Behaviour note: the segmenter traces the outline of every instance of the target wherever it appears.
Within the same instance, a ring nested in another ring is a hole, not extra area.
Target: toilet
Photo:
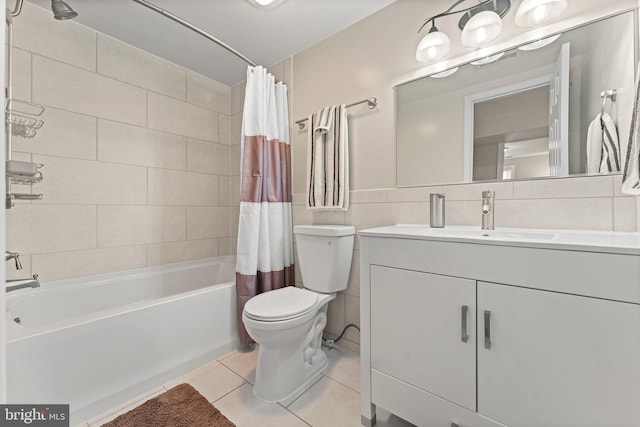
[[[242,314],[242,319],[247,332],[259,346],[254,392],[257,397],[267,401],[289,403],[305,390],[328,364],[327,356],[321,349],[322,332],[326,325],[328,303],[336,297],[336,293],[346,289],[350,270],[355,230],[354,226],[330,225],[303,225],[294,227],[300,269],[304,288],[290,286],[260,294],[247,301]]]

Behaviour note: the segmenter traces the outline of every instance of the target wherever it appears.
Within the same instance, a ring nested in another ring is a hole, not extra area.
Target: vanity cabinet
[[[608,254],[604,248],[584,250],[521,245],[477,242],[442,238],[422,238],[387,227],[361,232],[361,305],[362,419],[365,426],[374,420],[376,404],[418,426],[439,427],[640,427],[640,255],[631,250]]]

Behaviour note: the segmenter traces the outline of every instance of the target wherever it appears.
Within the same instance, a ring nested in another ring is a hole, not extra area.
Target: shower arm
[[[21,13],[24,0],[17,0],[14,8],[13,11],[10,12],[10,16],[12,17],[16,17],[17,16]]]
[[[206,32],[181,18],[145,0],[133,0],[133,1],[146,7],[186,27],[212,41],[228,51],[232,53],[250,65],[255,67],[257,64],[246,56],[230,46]]]

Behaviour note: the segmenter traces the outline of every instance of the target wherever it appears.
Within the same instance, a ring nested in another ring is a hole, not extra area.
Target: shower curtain
[[[291,156],[289,138],[287,87],[281,82],[275,83],[275,78],[261,66],[249,67],[247,71],[247,81],[243,116],[241,148],[241,191],[237,251],[236,279],[237,299],[237,319],[240,342],[246,344],[253,343],[242,323],[242,311],[247,300],[260,293],[294,284],[294,276],[291,209]]]

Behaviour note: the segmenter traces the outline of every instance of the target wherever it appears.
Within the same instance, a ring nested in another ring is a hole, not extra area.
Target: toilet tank
[[[332,293],[341,291],[346,289],[348,281],[352,258],[355,227],[339,225],[302,225],[294,227],[299,265],[304,287],[311,290],[322,293]]]

